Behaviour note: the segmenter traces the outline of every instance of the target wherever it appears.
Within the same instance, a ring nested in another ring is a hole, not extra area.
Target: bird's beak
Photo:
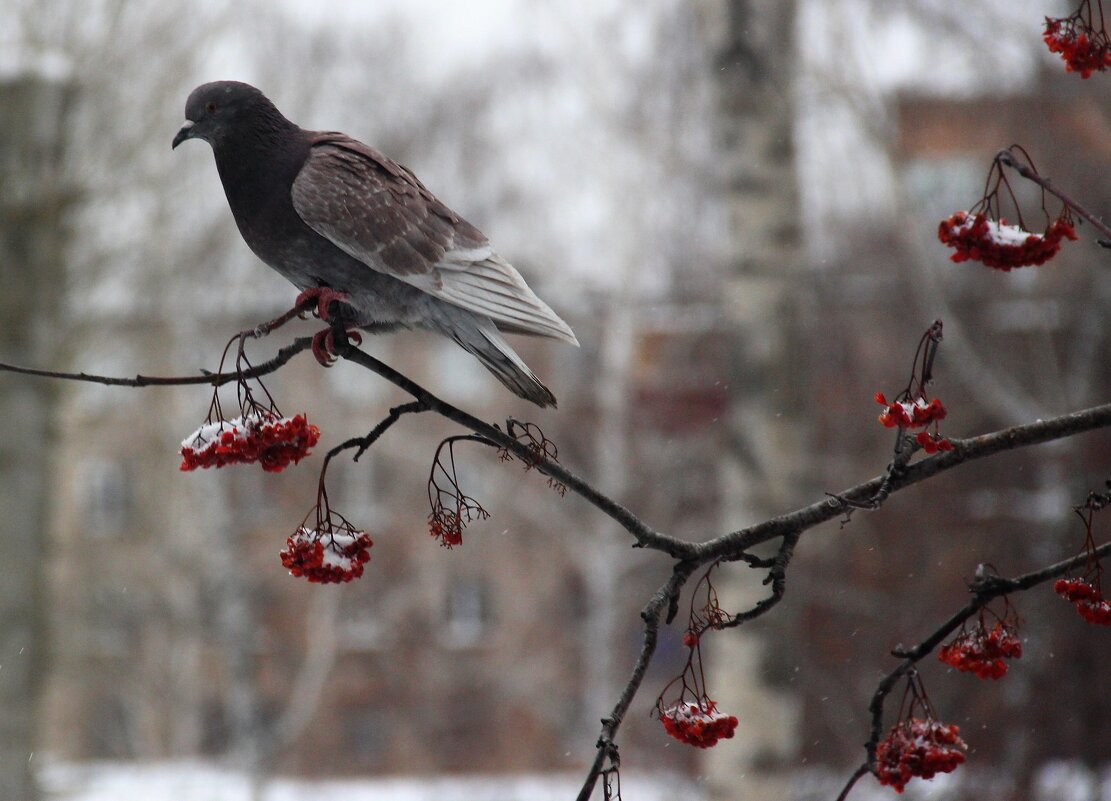
[[[194,137],[193,128],[195,124],[193,120],[186,120],[174,138],[172,144],[172,149],[176,149],[178,145],[187,140]]]

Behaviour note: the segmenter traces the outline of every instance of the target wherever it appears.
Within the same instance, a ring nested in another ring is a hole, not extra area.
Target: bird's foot
[[[337,359],[337,349],[349,345],[358,346],[362,341],[362,336],[356,328],[339,325],[335,325],[317,332],[312,339],[311,349],[314,356],[323,367],[331,367]]]
[[[314,314],[323,321],[330,321],[329,307],[332,302],[340,302],[348,300],[348,293],[334,290],[328,287],[314,287],[303,291],[296,297],[295,306],[306,311],[312,310],[315,303]]]

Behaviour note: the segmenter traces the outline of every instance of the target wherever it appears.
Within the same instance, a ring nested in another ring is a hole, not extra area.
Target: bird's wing
[[[569,326],[532,292],[518,272],[494,252],[485,235],[438,200],[408,169],[368,146],[342,134],[324,133],[315,136],[310,153],[292,185],[293,207],[306,224],[360,262],[460,307],[490,317],[504,330],[550,337],[578,344]]]

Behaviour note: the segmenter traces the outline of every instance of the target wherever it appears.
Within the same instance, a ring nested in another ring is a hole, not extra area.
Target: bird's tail
[[[479,325],[453,329],[449,335],[461,346],[476,357],[504,385],[515,394],[542,407],[555,407],[557,403],[554,395],[530,369],[497,330],[492,321],[486,320]]]

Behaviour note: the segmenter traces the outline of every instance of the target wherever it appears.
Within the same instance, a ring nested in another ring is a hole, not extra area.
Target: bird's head
[[[172,148],[189,139],[203,139],[216,148],[230,135],[239,130],[251,129],[257,131],[290,124],[262,92],[249,84],[233,81],[218,81],[201,85],[192,92],[186,102],[185,113],[186,121],[173,139]]]

